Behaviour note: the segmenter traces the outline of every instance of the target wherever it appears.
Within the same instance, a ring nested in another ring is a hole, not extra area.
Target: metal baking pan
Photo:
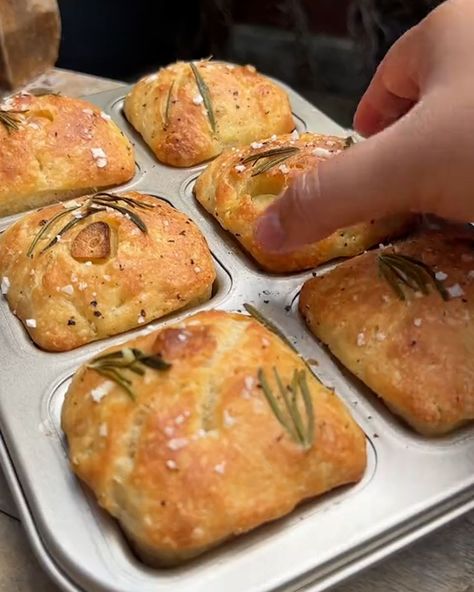
[[[33,344],[3,298],[0,304],[0,425],[4,439],[0,441],[0,459],[21,514],[21,518],[40,561],[58,585],[69,592],[89,591],[100,592],[259,592],[304,590],[323,591],[474,507],[474,427],[467,427],[450,436],[432,440],[416,435],[398,421],[370,391],[339,365],[322,345],[311,336],[297,313],[298,292],[312,272],[285,275],[270,275],[260,271],[239,246],[192,198],[192,184],[204,165],[182,170],[159,164],[122,115],[123,100],[127,87],[88,97],[113,118],[136,145],[137,176],[121,189],[130,188],[161,196],[194,219],[207,238],[218,269],[218,280],[212,300],[194,310],[216,307],[228,310],[242,310],[243,302],[251,302],[288,335],[302,355],[318,361],[312,368],[323,383],[336,389],[367,436],[368,466],[363,480],[355,486],[342,488],[306,503],[286,517],[233,540],[179,568],[160,570],[147,567],[134,556],[117,523],[102,510],[68,467],[65,442],[59,424],[61,405],[71,376],[81,363],[106,347],[185,316],[189,311],[174,314],[145,327],[65,353],[44,353]],[[345,131],[288,88],[299,132],[305,130],[345,135]],[[317,274],[331,266],[318,267]]]

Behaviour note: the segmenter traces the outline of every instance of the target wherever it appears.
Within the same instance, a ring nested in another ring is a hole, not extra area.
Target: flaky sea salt
[[[255,378],[251,376],[246,376],[244,380],[244,384],[245,388],[249,391],[252,390],[252,389],[255,384]]]
[[[68,284],[70,285],[63,286],[61,289],[61,291],[69,295],[71,295],[74,293],[74,289],[72,285]]]
[[[91,148],[91,150],[92,156],[95,161],[98,168],[102,168],[106,167],[108,162],[106,154],[102,148],[98,147],[99,148]]]
[[[138,324],[144,324],[146,320],[144,316],[140,315],[139,314],[137,321]]]
[[[241,165],[237,165],[234,167],[236,171],[240,173],[241,172],[245,171],[246,168],[245,165],[239,164]]]
[[[387,338],[386,337],[385,333],[378,331],[375,336],[378,342],[379,341],[383,341]]]
[[[435,278],[439,281],[443,281],[447,279],[448,275],[442,271],[439,271],[435,273]]]
[[[90,395],[94,402],[100,402],[102,398],[109,394],[114,385],[112,381],[105,381],[97,387],[91,390]]]
[[[167,444],[168,448],[174,451],[178,450],[187,446],[189,442],[187,438],[174,438],[170,440],[169,440]]]
[[[170,459],[169,458],[166,462],[166,467],[171,470],[176,470],[178,469],[177,464],[174,460]]]
[[[34,319],[26,319],[25,324],[26,322],[26,326],[32,328],[36,328],[37,326],[37,321]]]
[[[258,149],[263,147],[263,144],[260,142],[255,142],[255,141],[251,143],[250,146],[253,149]]]
[[[422,324],[422,319],[420,318],[415,318],[413,322],[416,327],[420,327]]]
[[[225,469],[226,463],[227,462],[223,461],[222,462],[215,465],[214,467],[214,471],[219,474],[221,474],[221,475],[225,473]]]
[[[332,155],[331,151],[328,150],[324,148],[318,147],[312,151],[313,155],[317,156],[318,157],[327,158],[331,156]]]
[[[88,108],[84,108],[83,110],[82,108],[83,113],[87,114],[88,115],[93,115],[94,111]]]
[[[365,345],[366,341],[365,340],[365,336],[362,332],[357,335],[357,345],[360,347],[364,345]]]
[[[227,427],[232,427],[236,422],[235,418],[231,415],[227,409],[224,409],[223,413],[224,425]]]
[[[201,105],[203,102],[203,97],[200,95],[196,95],[192,100],[194,105]]]
[[[455,284],[446,288],[446,290],[450,297],[453,298],[460,297],[464,295],[464,291],[458,282]]]
[[[284,174],[285,174],[289,173],[289,169],[290,170],[287,165],[283,164],[282,164],[277,168]]]

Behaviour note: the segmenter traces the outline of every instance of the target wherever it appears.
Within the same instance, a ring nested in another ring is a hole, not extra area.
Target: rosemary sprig
[[[248,303],[244,303],[243,305],[246,311],[254,318],[258,321],[264,326],[272,332],[276,334],[279,338],[295,352],[299,354],[293,344],[289,340],[281,331],[281,330],[268,319],[257,309],[252,305]]]
[[[40,255],[58,243],[61,238],[74,227],[85,219],[99,212],[105,211],[108,208],[114,209],[130,219],[139,229],[142,233],[147,233],[147,227],[142,218],[134,211],[136,208],[148,210],[154,208],[154,205],[140,202],[132,198],[103,192],[99,192],[92,196],[81,205],[74,206],[61,211],[44,224],[34,238],[29,247],[27,252],[27,256],[32,257],[35,249],[39,242],[49,237],[48,233],[56,224],[59,220],[71,213],[72,218],[62,227],[41,251]],[[121,201],[124,205],[119,205]]]
[[[448,300],[448,295],[444,287],[436,278],[434,273],[431,268],[420,260],[405,255],[390,253],[381,253],[378,257],[378,261],[379,271],[381,275],[389,284],[395,293],[401,300],[406,301],[405,289],[408,288],[414,291],[418,291],[426,295],[429,295],[429,287],[435,288],[444,300]]]
[[[207,85],[199,71],[195,63],[190,62],[190,66],[192,70],[199,92],[203,100],[204,105],[206,109],[209,121],[213,132],[216,133],[216,122],[214,113],[209,89]]]
[[[147,233],[147,228],[145,224],[141,218],[134,212],[125,207],[120,206],[113,202],[109,200],[103,200],[96,198],[98,199],[94,199],[93,204],[99,205],[103,205],[117,211],[123,215],[130,218],[130,219],[143,233]],[[101,211],[101,207],[93,210],[92,214],[97,211]]]
[[[265,158],[269,158],[277,156],[289,156],[299,151],[299,148],[295,146],[285,146],[271,149],[261,152],[252,154],[248,156],[241,160],[241,164],[247,164],[253,162],[253,166],[258,163],[258,161]]]
[[[258,378],[265,397],[276,418],[287,432],[293,441],[307,449],[311,447],[314,441],[314,411],[311,397],[306,379],[306,374],[304,370],[294,370],[291,385],[285,386],[282,381],[277,369],[274,366],[273,371],[279,394],[274,394],[263,369],[258,369]],[[301,408],[300,399],[302,403],[302,409],[304,413],[303,419],[300,409]]]
[[[86,367],[95,371],[113,381],[126,391],[132,400],[135,400],[136,396],[132,386],[132,380],[123,373],[129,371],[141,376],[145,375],[145,370],[142,366],[161,371],[169,369],[171,365],[158,355],[149,355],[136,348],[124,348],[124,349],[99,356],[92,360]]]
[[[8,134],[18,130],[20,121],[19,115],[23,114],[27,112],[26,110],[22,111],[5,111],[0,109],[0,124],[3,124]]]
[[[347,149],[351,147],[352,145],[356,143],[356,141],[353,136],[349,136],[344,139],[344,144],[343,149]]]
[[[170,113],[172,101],[172,94],[175,86],[176,80],[173,80],[168,92],[166,103],[164,116],[164,120],[165,126],[168,126],[170,121]]]
[[[60,212],[54,216],[45,224],[41,228],[34,238],[27,251],[27,255],[29,258],[32,254],[37,244],[54,224],[62,218],[78,208],[79,206],[68,208]]]
[[[45,87],[37,87],[26,91],[30,94],[37,97],[48,96],[48,95],[55,96],[61,96],[61,92],[57,91],[54,91]]]
[[[141,202],[133,198],[128,197],[124,196],[120,196],[113,194],[105,192],[99,192],[92,196],[96,199],[111,201],[117,201],[117,199],[126,203],[133,208],[137,207],[143,209],[153,209],[155,206],[152,204]]]
[[[291,156],[295,154],[299,151],[299,148],[295,146],[290,146],[286,147],[283,147],[271,149],[266,151],[250,155],[241,160],[241,164],[247,164],[253,162],[252,166],[254,169],[251,176],[256,176],[265,172],[283,162]]]

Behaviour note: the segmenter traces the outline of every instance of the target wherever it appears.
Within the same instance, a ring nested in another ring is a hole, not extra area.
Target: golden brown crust
[[[71,207],[87,202],[85,198],[51,206],[25,216],[0,236],[0,274],[10,285],[7,295],[10,307],[25,325],[31,337],[41,348],[52,351],[70,350],[86,343],[119,333],[149,322],[170,312],[205,301],[210,297],[215,274],[213,261],[204,238],[192,221],[162,200],[134,192],[119,194],[152,205],[150,209],[132,209],[146,225],[147,233],[140,231],[130,218],[112,209],[98,212],[82,220],[61,238],[57,244],[42,253],[46,245],[74,215],[68,214],[60,219],[50,228],[34,250],[32,256],[27,255],[30,245],[47,220]],[[71,249],[82,230],[100,221],[109,225],[111,248],[110,257],[90,261],[72,256]],[[119,208],[128,205],[120,201]]]
[[[380,250],[369,252],[342,264],[326,274],[308,281],[303,288],[300,299],[300,310],[313,333],[327,344],[337,358],[376,393],[397,414],[419,432],[426,435],[437,435],[445,433],[474,418],[474,242],[459,238],[456,231],[441,233],[425,232],[382,251],[386,253],[395,252],[414,257],[429,265],[433,271],[447,273],[447,279],[442,282],[446,287],[459,285],[464,293],[447,301],[443,300],[437,291],[431,291],[428,296],[418,297],[411,290],[407,294],[407,301],[402,301],[379,273],[377,260]]]
[[[160,69],[158,73],[145,77],[136,84],[125,100],[125,112],[129,121],[140,133],[160,161],[178,167],[192,166],[219,155],[225,147],[240,145],[274,134],[290,132],[294,127],[289,101],[286,92],[276,84],[260,74],[251,66],[234,66],[206,61],[194,62],[208,88],[216,124],[214,132],[189,62],[179,62]]]
[[[396,236],[407,230],[412,221],[412,217],[398,216],[356,225],[336,232],[323,240],[300,248],[290,253],[269,253],[262,250],[254,238],[254,230],[257,218],[276,198],[294,177],[317,166],[319,162],[340,152],[345,146],[345,139],[311,133],[304,133],[298,139],[289,134],[260,142],[238,150],[227,150],[207,167],[197,180],[194,191],[197,199],[219,222],[223,228],[231,232],[263,269],[273,272],[290,272],[310,268],[335,258],[353,256],[389,237]],[[265,172],[255,175],[255,169],[266,161],[262,159],[255,165],[251,162],[242,164],[242,160],[257,154],[284,147],[297,148],[297,152]]]
[[[366,460],[365,437],[337,397],[307,372],[308,382],[314,407],[315,436],[313,445],[306,450],[291,439],[274,416],[258,384],[257,374],[260,367],[270,374],[276,365],[284,382],[288,384],[295,368],[303,370],[306,365],[277,336],[249,317],[220,311],[208,311],[189,317],[182,322],[126,344],[148,353],[159,353],[173,365],[166,371],[147,370],[144,378],[134,377],[135,401],[114,383],[104,385],[104,378],[93,370],[82,368],[76,375],[68,391],[62,413],[62,426],[67,436],[72,466],[77,475],[91,487],[101,505],[117,518],[144,559],[151,564],[170,565],[196,555],[226,539],[286,514],[302,501],[345,483],[358,481],[364,473]]]
[[[124,183],[133,177],[135,170],[134,156],[132,146],[119,129],[100,109],[85,100],[53,95],[35,96],[24,94],[6,100],[0,106],[0,110],[6,110],[18,122],[18,129],[7,129],[0,121],[0,217],[44,205],[68,196],[82,195],[93,190]],[[18,111],[25,111],[21,114],[14,114]]]

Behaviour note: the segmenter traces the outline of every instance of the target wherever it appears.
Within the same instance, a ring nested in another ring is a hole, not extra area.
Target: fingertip
[[[260,216],[257,220],[254,232],[254,237],[258,245],[264,250],[268,252],[277,252],[284,242],[285,238],[285,233],[281,223],[279,214],[276,208],[272,206],[262,214]]]
[[[393,119],[386,117],[372,105],[367,101],[361,101],[354,116],[353,125],[354,129],[361,135],[365,137],[369,137],[379,132],[393,122]]]

